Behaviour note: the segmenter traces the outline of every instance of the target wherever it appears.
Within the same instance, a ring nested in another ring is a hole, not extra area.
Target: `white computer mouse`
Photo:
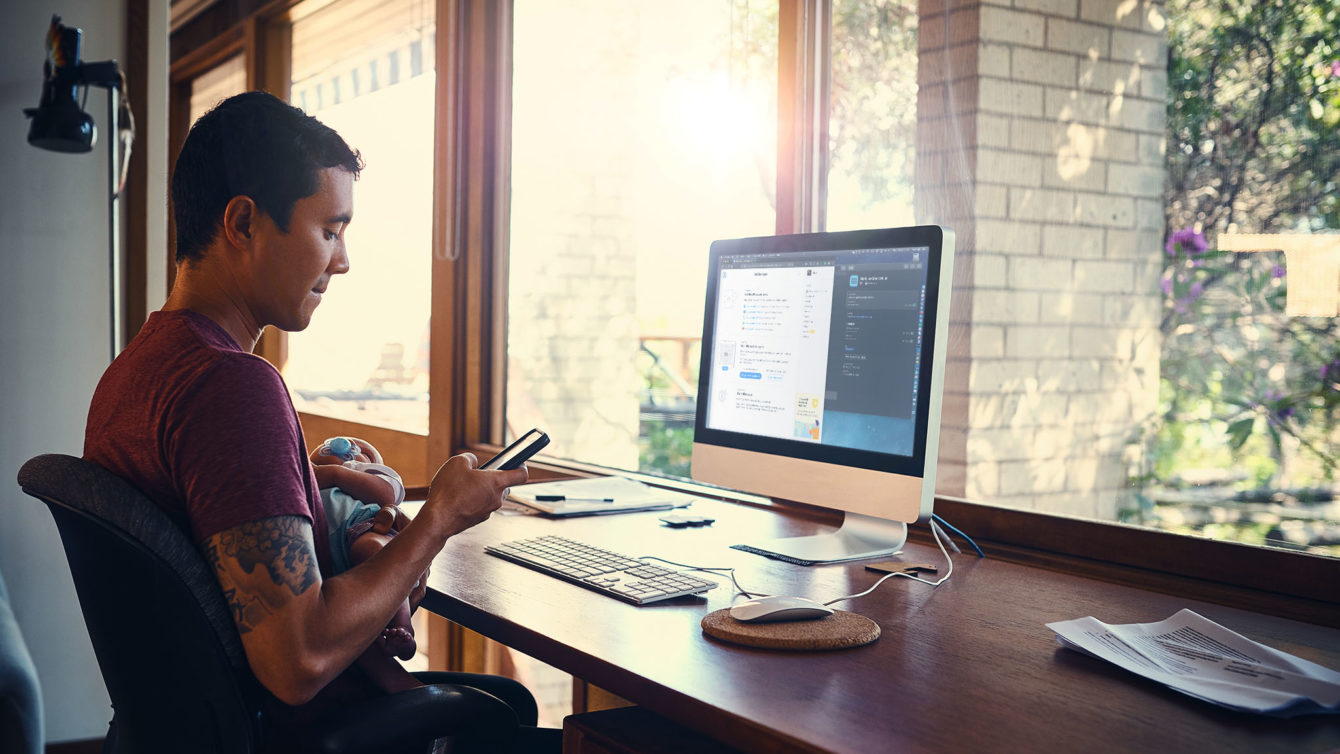
[[[731,607],[729,613],[732,618],[742,622],[770,622],[812,620],[826,617],[834,612],[831,608],[804,598],[781,596],[769,596],[747,600]]]

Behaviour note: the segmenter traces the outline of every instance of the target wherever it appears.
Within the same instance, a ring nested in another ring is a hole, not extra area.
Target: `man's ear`
[[[244,195],[239,195],[232,198],[226,206],[223,215],[223,233],[229,246],[237,248],[248,248],[255,234],[256,228],[256,222],[259,216],[259,209],[251,198]]]

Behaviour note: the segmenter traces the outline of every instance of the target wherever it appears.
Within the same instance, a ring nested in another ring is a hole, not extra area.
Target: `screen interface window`
[[[723,255],[719,265],[707,426],[712,429],[906,456],[913,456],[925,301],[928,247],[767,254]]]

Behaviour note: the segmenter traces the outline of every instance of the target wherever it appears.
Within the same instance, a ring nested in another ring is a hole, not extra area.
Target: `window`
[[[435,34],[434,4],[425,0],[362,0],[327,4],[305,15],[299,5],[292,26],[290,101],[338,131],[363,157],[368,167],[355,184],[355,218],[345,233],[353,273],[333,279],[319,313],[307,330],[289,335],[284,374],[300,411],[423,434],[428,432],[428,353],[432,221]]]
[[[189,115],[189,122],[193,124],[202,115],[223,99],[246,90],[246,77],[244,61],[242,55],[234,55],[215,67],[206,71],[190,82]]]
[[[684,451],[691,436],[707,247],[714,238],[771,234],[775,224],[777,4],[703,0],[669,3],[590,0],[581,4],[518,0],[513,23],[510,243],[509,249],[506,424],[512,434],[542,425],[553,439],[553,454],[614,467],[688,474]]]
[[[1147,459],[1129,520],[1212,536],[1340,555],[1340,537],[1336,536],[1337,408],[1340,404],[1340,311],[1337,307],[1340,250],[1333,235],[1340,226],[1335,187],[1340,170],[1340,66],[1335,43],[1336,21],[1313,8],[1236,2],[1221,4],[1181,0],[1168,4],[1169,71],[1164,206],[1168,236],[1164,262],[1159,425],[1142,436]]]
[[[707,244],[719,237],[937,222],[957,230],[959,251],[938,492],[988,505],[945,504],[971,532],[1002,541],[1333,603],[1334,561],[1089,523],[1117,521],[1334,554],[1336,421],[1340,376],[1335,315],[1290,315],[1290,301],[1335,302],[1334,248],[1241,237],[1335,232],[1340,82],[1335,22],[1303,4],[1073,0],[1012,6],[918,3],[911,0],[382,0],[241,1],[215,4],[173,33],[173,134],[184,137],[188,108],[239,89],[268,87],[338,128],[367,159],[350,231],[351,274],[335,281],[311,329],[285,340],[267,333],[260,350],[287,370],[309,439],[350,431],[373,440],[407,479],[427,482],[441,457],[468,447],[483,455],[535,424],[550,430],[556,457],[673,477],[687,477]],[[1209,254],[1188,234],[1170,255],[1165,241],[1187,227],[1208,237]],[[433,652],[461,644],[461,635],[434,632]],[[518,670],[547,685],[550,672],[520,659]],[[1269,501],[1238,501],[1249,490]]]
[[[1278,254],[1205,250],[1167,240],[1184,227],[1230,244],[1232,234],[1323,230],[1337,225],[1333,187],[1339,161],[1340,73],[1326,23],[1305,7],[1216,9],[1199,2],[1058,5],[1052,10],[979,7],[945,10],[909,2],[755,3],[586,2],[579,11],[519,0],[514,5],[506,420],[509,435],[540,424],[555,438],[554,454],[616,468],[687,477],[705,252],[713,238],[768,233],[784,192],[819,197],[797,227],[840,229],[934,222],[957,229],[960,255],[938,488],[942,494],[1006,506],[1333,553],[1336,432],[1336,319],[1286,316],[1285,303],[1303,281]],[[780,172],[777,144],[788,110],[776,106],[778,60],[787,38],[797,39],[800,116],[824,141],[819,169]],[[1231,30],[1264,29],[1268,38],[1243,43]],[[779,19],[788,7],[796,19],[783,31]]]
[[[174,82],[205,71],[197,29],[230,29],[209,39],[212,66],[243,50],[250,83],[269,82],[344,132],[369,160],[350,233],[353,274],[337,281],[314,327],[289,342],[288,375],[306,409],[426,432],[436,456],[468,446],[482,452],[536,424],[549,429],[558,458],[683,478],[696,388],[704,254],[712,238],[935,221],[956,229],[960,248],[938,490],[1003,510],[1022,509],[1334,553],[1336,412],[1340,365],[1335,339],[1333,247],[1316,247],[1315,235],[1335,231],[1340,85],[1335,22],[1308,7],[1194,0],[951,6],[896,0],[649,0],[388,2],[342,1],[263,10],[258,1],[219,5],[173,34],[199,47],[174,62]],[[370,336],[342,339],[341,288],[351,309],[377,312]],[[432,418],[424,408],[423,343],[431,343]],[[363,130],[372,103],[396,129]],[[435,78],[437,60],[460,66]],[[374,185],[395,173],[394,190]]]
[[[839,230],[914,225],[913,196],[917,125],[918,19],[916,3],[874,3],[855,0],[833,1],[829,67],[831,83],[828,126],[828,168],[826,180],[826,230]]]

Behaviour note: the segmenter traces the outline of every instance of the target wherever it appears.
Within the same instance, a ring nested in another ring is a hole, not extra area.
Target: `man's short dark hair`
[[[268,93],[256,91],[239,94],[222,101],[193,124],[175,164],[171,190],[177,240],[176,261],[201,259],[218,231],[226,205],[234,196],[248,196],[286,234],[295,202],[319,190],[319,170],[341,166],[357,177],[363,166],[362,158],[330,127]]]

